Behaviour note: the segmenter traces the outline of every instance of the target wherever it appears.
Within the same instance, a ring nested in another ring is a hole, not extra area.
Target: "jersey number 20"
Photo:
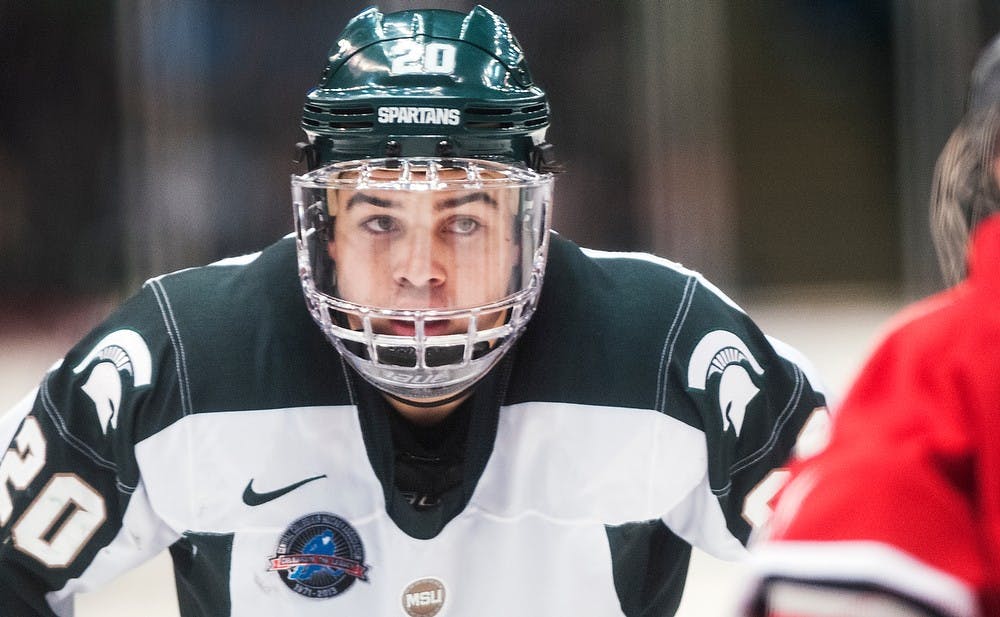
[[[104,501],[100,494],[75,474],[61,473],[53,475],[10,530],[10,535],[17,549],[32,556],[47,566],[55,568],[68,566],[106,518],[106,509]],[[13,514],[13,501],[10,490],[25,490],[45,466],[46,443],[36,417],[27,416],[13,443],[0,463],[0,527],[6,527]]]

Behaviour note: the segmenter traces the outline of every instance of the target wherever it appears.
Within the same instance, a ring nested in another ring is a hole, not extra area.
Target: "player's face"
[[[516,260],[514,247],[515,193],[508,189],[442,190],[403,191],[394,190],[341,189],[329,197],[334,223],[334,232],[327,251],[335,264],[338,295],[350,302],[365,306],[400,310],[421,309],[454,309],[480,306],[502,299],[509,293]],[[467,319],[426,321],[425,334],[429,336],[465,332],[469,327]],[[413,336],[414,323],[401,320],[375,320],[373,326],[377,332]],[[478,327],[503,321],[503,313],[484,316]],[[385,174],[399,174],[392,170],[381,170]]]

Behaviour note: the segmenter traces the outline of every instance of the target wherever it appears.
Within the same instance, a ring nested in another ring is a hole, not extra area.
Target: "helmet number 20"
[[[440,43],[429,43],[425,45],[412,40],[400,40],[392,48],[390,54],[392,58],[390,72],[395,75],[408,74],[450,74],[454,72],[456,62],[455,47]]]

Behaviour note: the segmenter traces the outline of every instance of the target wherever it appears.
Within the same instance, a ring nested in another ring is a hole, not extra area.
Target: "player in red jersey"
[[[941,153],[936,167],[931,207],[935,238],[942,269],[955,287],[905,309],[867,363],[836,416],[831,442],[823,452],[794,466],[792,480],[780,495],[768,541],[757,548],[752,588],[744,604],[745,615],[774,617],[893,616],[1000,616],[1000,314],[1000,155],[1000,36],[985,51],[974,69],[968,111]]]

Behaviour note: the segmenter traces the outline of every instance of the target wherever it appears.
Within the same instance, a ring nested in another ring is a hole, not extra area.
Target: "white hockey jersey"
[[[70,615],[74,593],[92,589],[170,547],[183,616],[270,615],[550,616],[671,615],[678,605],[692,544],[720,557],[739,557],[752,528],[754,491],[787,457],[806,421],[825,401],[786,348],[765,337],[741,310],[694,273],[648,255],[588,253],[555,235],[540,306],[516,348],[478,386],[471,400],[460,473],[450,507],[419,509],[398,488],[388,405],[344,363],[311,321],[298,286],[293,241],[287,238],[257,255],[156,278],[82,341],[44,378],[35,397],[5,417],[11,444],[0,464],[5,490],[0,491],[0,606],[4,615]]]

